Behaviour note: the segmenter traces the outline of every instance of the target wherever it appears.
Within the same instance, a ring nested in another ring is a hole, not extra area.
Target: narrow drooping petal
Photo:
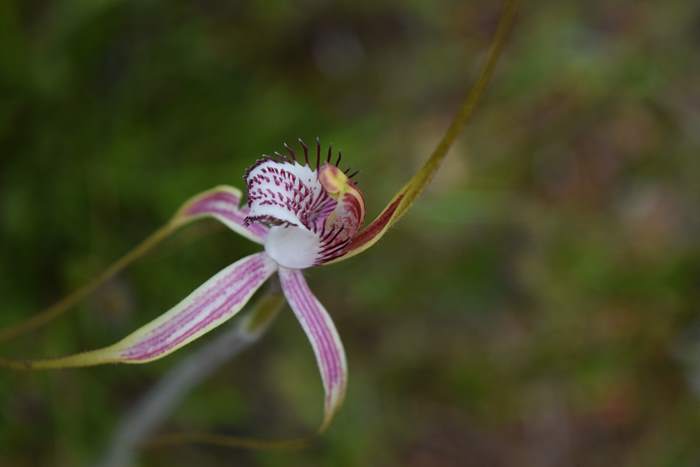
[[[254,293],[277,269],[277,265],[264,253],[258,253],[242,259],[222,270],[198,288],[172,309],[115,344],[104,348],[60,358],[21,362],[27,368],[59,368],[89,366],[107,363],[144,363],[164,357],[220,325],[232,317],[244,307]]]
[[[174,351],[218,326],[233,316],[242,309],[254,293],[270,276],[276,269],[276,265],[265,253],[258,253],[240,260],[219,272],[172,309],[156,320],[138,330],[120,342],[120,357],[127,362],[143,362],[160,358]]]
[[[123,256],[81,287],[54,304],[40,312],[34,314],[26,320],[0,330],[0,342],[14,338],[48,323],[65,313],[106,281],[148,252],[163,240],[183,226],[200,219],[208,217],[213,218],[227,225],[230,229],[252,241],[263,244],[269,228],[261,224],[245,225],[244,220],[248,213],[248,206],[240,206],[241,192],[234,187],[226,186],[219,186],[191,198],[181,206],[168,223],[164,225]]]
[[[211,217],[221,222],[235,232],[259,244],[263,244],[268,230],[263,224],[257,224],[245,223],[245,219],[249,214],[249,207],[240,205],[242,199],[240,191],[233,187],[221,185],[195,196],[185,203],[173,219],[180,222],[189,222],[202,217]]]
[[[309,289],[301,271],[280,268],[280,281],[287,300],[298,319],[310,342],[317,360],[325,392],[324,417],[321,431],[327,427],[343,401],[347,382],[347,369],[345,353],[337,331],[329,314]]]

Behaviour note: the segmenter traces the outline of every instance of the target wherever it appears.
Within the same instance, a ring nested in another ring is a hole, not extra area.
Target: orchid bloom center
[[[302,228],[290,226],[273,226],[270,230],[266,239],[265,246],[265,250],[270,257],[281,266],[292,269],[302,269],[307,268],[315,264],[316,257],[315,253],[319,247],[319,239],[314,233]]]
[[[287,146],[291,158],[276,153],[277,159],[266,156],[247,170],[245,178],[248,189],[248,201],[250,209],[246,222],[263,222],[271,226],[265,244],[265,252],[279,265],[292,269],[302,269],[321,264],[343,254],[364,220],[364,200],[362,194],[349,176],[339,168],[340,154],[335,163],[330,163],[330,148],[325,163],[321,164],[320,143],[316,147],[316,163],[314,168],[309,162],[308,147],[302,143],[305,164],[297,162],[296,153]]]

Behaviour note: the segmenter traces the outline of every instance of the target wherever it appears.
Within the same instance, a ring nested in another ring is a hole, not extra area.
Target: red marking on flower
[[[353,238],[348,249],[353,250],[360,247],[371,240],[377,235],[383,231],[392,217],[404,195],[400,195],[393,201],[375,221]]]

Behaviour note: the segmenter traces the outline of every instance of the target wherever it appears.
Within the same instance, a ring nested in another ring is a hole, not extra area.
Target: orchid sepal
[[[245,306],[255,292],[277,269],[277,265],[265,253],[257,253],[242,259],[223,269],[199,287],[173,308],[116,343],[106,347],[90,351],[52,359],[13,361],[5,359],[0,361],[1,365],[34,369],[48,369],[92,366],[109,363],[147,363],[164,357],[219,326],[231,318]]]
[[[511,29],[515,20],[520,0],[506,0],[496,31],[483,66],[480,71],[476,82],[469,91],[459,111],[433,152],[416,174],[398,191],[387,205],[371,223],[357,234],[349,246],[342,254],[323,264],[330,264],[342,261],[363,252],[368,249],[381,239],[386,232],[404,215],[424,190],[432,178],[455,141],[468,122],[493,75],[497,63],[506,41],[507,36]]]
[[[171,219],[170,224],[179,227],[202,218],[212,218],[226,225],[229,229],[258,244],[264,244],[268,229],[263,224],[252,224],[244,222],[249,212],[247,205],[241,206],[242,194],[237,188],[227,185],[220,185],[193,196],[182,205]]]
[[[324,410],[324,417],[319,431],[323,432],[328,428],[335,414],[344,401],[346,390],[348,374],[345,352],[341,341],[332,319],[324,307],[311,291],[301,271],[280,267],[279,271],[280,281],[286,299],[299,321],[312,346],[318,365],[325,393]]]
[[[263,244],[269,230],[264,225],[245,225],[244,220],[248,212],[248,207],[240,206],[241,198],[241,191],[231,186],[221,185],[189,198],[165,224],[83,286],[42,311],[19,323],[0,329],[0,343],[11,339],[49,323],[66,312],[112,277],[146,254],[166,238],[182,227],[200,219],[212,218],[221,222],[237,233],[254,242]]]

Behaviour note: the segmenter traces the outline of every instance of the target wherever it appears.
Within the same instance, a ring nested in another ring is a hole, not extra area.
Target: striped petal
[[[175,215],[174,221],[180,223],[187,223],[200,218],[207,217],[213,218],[221,222],[235,232],[258,244],[264,244],[268,229],[262,224],[245,223],[245,219],[249,214],[249,207],[240,205],[242,197],[240,191],[233,187],[221,185],[197,195],[186,202]]]
[[[482,66],[477,79],[462,103],[461,108],[453,120],[435,149],[428,159],[413,177],[401,188],[373,222],[355,236],[349,246],[341,254],[324,264],[335,263],[349,258],[363,252],[375,244],[408,210],[429,183],[450,149],[470,119],[493,74],[496,64],[505,44],[506,38],[512,27],[515,19],[518,7],[518,0],[506,0],[499,22],[486,59]]]
[[[269,228],[260,224],[248,225],[243,221],[248,214],[248,206],[240,207],[241,192],[233,187],[222,185],[195,196],[186,201],[169,221],[134,248],[109,266],[105,270],[81,287],[54,304],[26,320],[8,327],[0,329],[0,342],[11,339],[44,325],[65,313],[97,288],[150,250],[181,227],[197,220],[208,217],[218,220],[237,233],[256,243],[263,244]]]
[[[225,322],[241,310],[260,286],[270,277],[278,266],[264,253],[258,253],[240,260],[222,270],[198,288],[172,309],[115,344],[104,348],[60,358],[18,362],[22,366],[32,369],[78,367],[89,366],[108,363],[144,363],[164,357],[194,340]],[[8,366],[7,360],[2,364]]]
[[[316,298],[310,290],[301,271],[283,268],[279,272],[281,285],[288,302],[297,317],[311,344],[318,364],[325,392],[324,416],[321,431],[325,430],[329,425],[335,413],[343,402],[347,381],[347,368],[344,350],[336,329],[330,316],[323,306]]]

